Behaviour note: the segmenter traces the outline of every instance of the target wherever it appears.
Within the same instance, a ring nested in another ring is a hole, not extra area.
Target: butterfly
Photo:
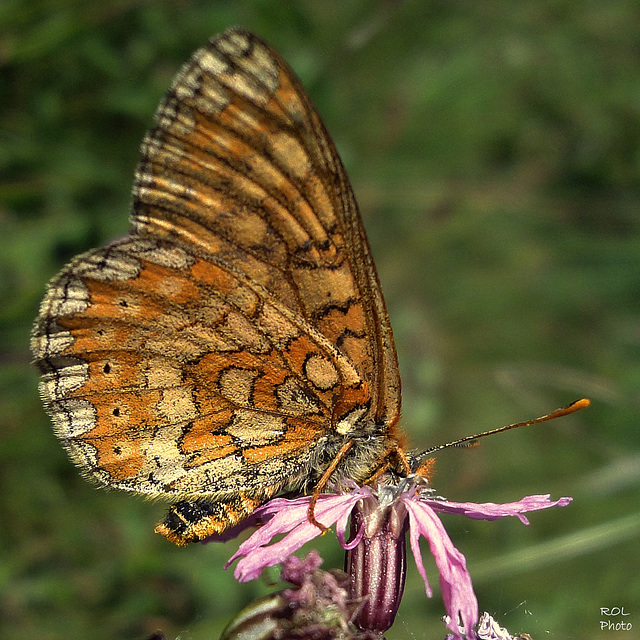
[[[246,518],[260,505],[282,490],[307,491],[339,476],[364,484],[387,470],[405,476],[409,471],[399,424],[400,380],[391,326],[354,194],[335,146],[298,78],[279,54],[254,34],[232,28],[197,50],[176,77],[155,113],[155,126],[145,135],[135,176],[128,236],[74,258],[48,285],[32,334],[31,347],[41,376],[41,396],[59,439],[86,477],[104,486],[174,501],[157,531],[182,546],[224,531]]]

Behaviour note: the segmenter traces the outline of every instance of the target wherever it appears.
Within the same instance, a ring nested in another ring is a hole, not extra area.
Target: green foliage
[[[496,0],[471,3],[375,0],[275,2],[5,0],[0,6],[0,341],[0,552],[0,637],[15,640],[144,638],[159,627],[171,638],[214,639],[235,611],[270,587],[262,583],[237,585],[221,567],[237,543],[178,549],[151,533],[164,507],[119,494],[96,491],[79,477],[56,441],[39,403],[27,336],[46,282],[72,255],[124,234],[138,146],[158,101],[181,63],[212,35],[232,25],[248,27],[275,45],[301,76],[342,153],[358,195],[395,330],[404,383],[404,427],[418,448],[540,414],[587,394],[594,406],[576,416],[489,439],[476,449],[448,451],[439,456],[435,487],[450,499],[505,502],[533,493],[575,496],[572,506],[532,515],[530,528],[515,522],[470,522],[448,517],[445,523],[475,573],[480,606],[513,631],[525,630],[537,638],[601,638],[599,607],[626,605],[637,628],[640,585],[638,562],[640,331],[640,65],[637,3],[546,0],[527,4]],[[411,565],[405,599],[389,638],[442,637],[440,599],[427,600]],[[320,541],[328,567],[342,563],[335,538]]]

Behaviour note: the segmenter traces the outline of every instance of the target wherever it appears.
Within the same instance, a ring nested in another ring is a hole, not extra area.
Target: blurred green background
[[[131,0],[4,0],[0,6],[0,422],[0,637],[14,640],[141,639],[161,628],[168,638],[216,639],[227,620],[247,601],[274,588],[267,580],[238,585],[222,566],[238,543],[176,549],[152,531],[165,506],[126,495],[96,490],[79,476],[56,441],[37,395],[37,375],[29,363],[28,334],[47,280],[72,256],[125,233],[133,171],[143,133],[179,65],[212,35],[234,24],[251,29],[275,45],[301,77],[339,147],[358,196],[394,326],[404,385],[403,425],[415,446],[424,447],[547,412],[586,394],[593,407],[572,417],[491,438],[472,450],[449,450],[439,456],[434,485],[451,500],[510,501],[535,492],[574,496],[570,507],[532,514],[530,528],[516,521],[478,522],[450,516],[444,522],[457,546],[466,554],[481,607],[513,632],[526,631],[536,639],[640,638],[640,314],[640,7],[632,0],[600,2],[563,0],[467,2],[408,0],[142,2]],[[433,562],[427,566],[436,595],[428,601],[411,559],[403,606],[388,638],[441,638],[443,609]],[[600,631],[600,607],[625,606],[635,630],[622,634]],[[334,535],[326,535],[318,544],[328,567],[343,563]]]

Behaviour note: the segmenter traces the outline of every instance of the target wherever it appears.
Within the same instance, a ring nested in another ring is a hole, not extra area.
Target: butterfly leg
[[[373,484],[387,471],[392,468],[397,474],[407,476],[413,473],[409,462],[406,455],[401,447],[397,445],[384,457],[384,462],[380,466],[364,484]]]
[[[315,486],[308,508],[308,520],[323,532],[329,529],[315,519],[315,508],[320,494],[328,482],[331,476],[337,468],[340,463],[356,442],[353,440],[348,440],[340,449]]]

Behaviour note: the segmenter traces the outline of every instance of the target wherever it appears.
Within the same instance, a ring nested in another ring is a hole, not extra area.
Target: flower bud
[[[402,597],[406,573],[406,534],[408,519],[406,510],[400,501],[384,506],[376,500],[371,499],[360,502],[351,513],[351,540],[362,532],[362,538],[354,548],[347,551],[345,564],[350,583],[350,597],[356,602],[361,602],[360,608],[353,621],[359,629],[383,634],[393,624]]]

